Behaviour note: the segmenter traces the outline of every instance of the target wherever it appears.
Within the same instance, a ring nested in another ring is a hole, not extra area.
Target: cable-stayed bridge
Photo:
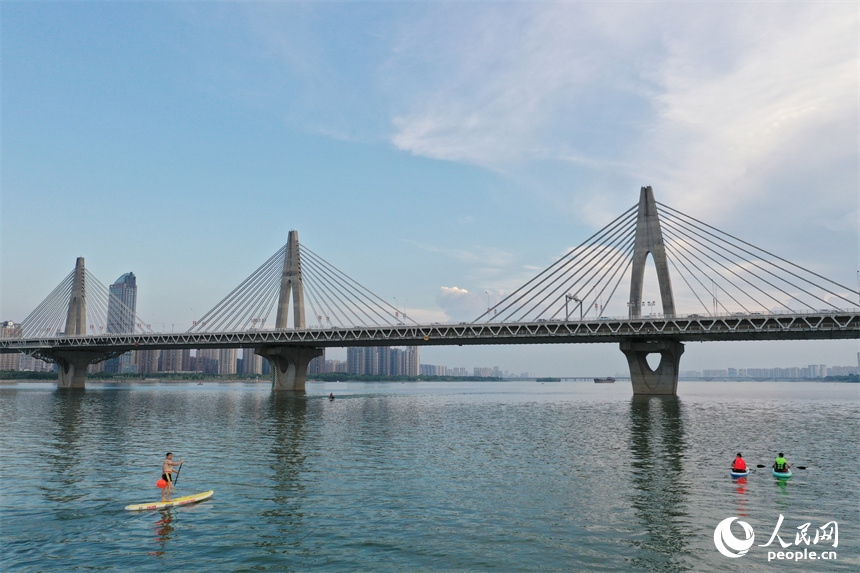
[[[455,324],[419,324],[299,242],[297,232],[291,230],[287,244],[183,333],[156,333],[91,275],[79,258],[75,269],[23,322],[13,338],[0,339],[0,352],[24,352],[59,365],[59,388],[84,387],[87,366],[130,350],[243,347],[267,358],[273,366],[276,390],[304,391],[308,363],[326,347],[363,346],[578,343],[617,342],[628,360],[635,394],[676,394],[679,363],[685,342],[832,339],[860,339],[860,313],[856,291],[655,201],[650,187],[642,188],[639,202],[595,234],[472,321]],[[644,301],[646,267],[655,273],[660,297]],[[660,365],[651,369],[645,357],[654,353],[661,355]]]

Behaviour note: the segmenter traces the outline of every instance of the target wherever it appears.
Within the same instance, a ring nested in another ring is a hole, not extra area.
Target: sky
[[[22,321],[73,269],[76,257],[85,256],[87,269],[107,285],[131,270],[138,279],[137,313],[156,330],[185,330],[286,243],[288,232],[296,228],[303,244],[419,322],[469,321],[637,202],[640,186],[652,185],[657,200],[854,289],[860,275],[860,13],[857,2],[536,2],[5,2],[0,5],[2,167],[0,205],[0,320]],[[609,375],[627,371],[617,344],[423,348],[421,362],[458,367],[489,366],[541,375]],[[858,341],[690,343],[682,359],[681,370],[857,364]]]

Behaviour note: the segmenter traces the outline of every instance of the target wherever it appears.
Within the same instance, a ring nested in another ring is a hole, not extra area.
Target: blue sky
[[[857,3],[554,3],[2,2],[2,9],[2,271],[0,320],[21,320],[71,271],[78,255],[106,285],[130,270],[139,277],[138,313],[157,328],[184,330],[285,243],[289,229],[297,229],[303,243],[373,291],[424,321],[472,320],[486,305],[524,282],[633,204],[642,185],[652,185],[658,200],[852,287],[857,282],[860,151],[860,25]],[[422,361],[456,366],[493,365],[541,374],[622,372],[626,367],[616,345],[425,349]],[[857,341],[689,345],[681,369],[856,363]]]

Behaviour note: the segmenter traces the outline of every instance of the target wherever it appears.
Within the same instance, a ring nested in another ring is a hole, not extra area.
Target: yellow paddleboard
[[[210,491],[193,495],[178,498],[165,502],[153,502],[126,506],[124,510],[134,511],[160,509],[167,508],[195,503],[212,497],[215,491],[211,490]]]

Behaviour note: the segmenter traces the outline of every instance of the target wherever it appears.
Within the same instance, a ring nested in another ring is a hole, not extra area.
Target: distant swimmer
[[[731,469],[736,472],[742,472],[746,471],[747,467],[745,462],[742,457],[742,453],[738,452],[732,465]]]
[[[168,452],[162,466],[163,475],[162,479],[168,483],[162,490],[162,502],[169,501],[173,488],[173,483],[172,474],[174,473],[173,466],[181,465],[184,461],[176,462],[172,462],[173,454]]]
[[[330,393],[329,398],[329,400],[334,400],[335,398],[336,397],[332,394],[334,393]]]
[[[790,466],[787,461],[784,457],[784,453],[780,452],[773,465],[774,472],[783,473],[788,473]]]

